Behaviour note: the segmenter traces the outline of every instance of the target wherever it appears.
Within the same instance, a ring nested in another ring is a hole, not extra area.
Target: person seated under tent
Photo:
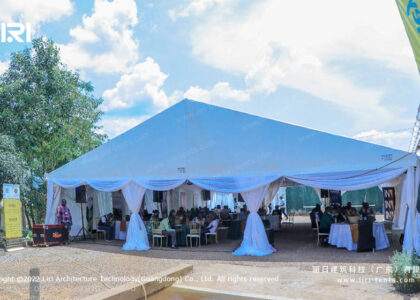
[[[216,233],[218,225],[218,221],[219,221],[215,215],[216,214],[210,214],[206,217],[208,217],[208,225],[202,229],[201,234],[201,238],[204,242],[205,240],[205,234],[208,233]]]
[[[374,210],[370,207],[368,202],[364,202],[362,203],[362,207],[359,212],[359,213],[361,216],[361,220],[366,220],[375,221],[375,214]]]
[[[104,230],[106,234],[106,240],[109,241],[114,239],[115,231],[115,223],[114,218],[112,213],[109,213],[109,214],[102,216],[97,225],[98,225],[97,228],[99,230]]]
[[[172,214],[168,217],[163,219],[160,224],[159,229],[162,230],[162,234],[166,236],[171,238],[171,248],[173,249],[177,249],[176,240],[176,231],[171,224],[174,224],[175,222],[175,218]]]

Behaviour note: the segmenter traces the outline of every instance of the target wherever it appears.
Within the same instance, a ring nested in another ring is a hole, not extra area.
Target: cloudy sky
[[[96,95],[104,99],[102,108],[105,112],[102,122],[103,130],[112,138],[184,98],[188,98],[325,131],[407,150],[419,101],[420,80],[413,54],[394,0],[355,0],[351,1],[319,0],[284,1],[280,0],[182,0],[178,1],[90,0],[0,0],[0,22],[30,22],[34,37],[46,36],[60,45],[63,61],[94,85]],[[27,47],[28,43],[0,43],[0,73],[7,69],[10,53]]]

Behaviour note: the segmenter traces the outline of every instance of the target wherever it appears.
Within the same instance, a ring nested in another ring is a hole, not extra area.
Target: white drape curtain
[[[268,207],[269,204],[273,201],[279,190],[281,186],[281,179],[278,179],[270,184],[268,190],[267,194],[264,201],[265,202],[265,206]]]
[[[145,204],[144,206],[148,213],[152,213],[154,211],[152,210],[157,210],[159,209],[157,204],[158,203],[153,201],[153,191],[151,190],[147,190],[145,193],[145,199],[144,197]]]
[[[232,193],[216,192],[211,192],[211,200],[209,206],[210,209],[213,209],[219,205],[223,208],[223,206],[227,205],[231,211],[234,211],[234,200],[233,195]]]
[[[417,168],[415,173],[414,168],[410,168],[407,172],[407,176],[404,184],[405,190],[403,190],[403,195],[407,197],[406,202],[408,206],[407,219],[404,237],[403,249],[410,253],[414,250],[420,255],[420,218],[417,212],[417,204],[418,190],[420,182],[420,166],[418,163]]]
[[[150,249],[147,233],[144,223],[139,215],[139,211],[141,207],[144,194],[145,194],[146,189],[138,185],[133,182],[131,182],[122,188],[122,192],[129,208],[132,214],[131,215],[129,225],[127,231],[127,235],[126,242],[123,247],[123,250],[137,250],[141,251]]]
[[[94,197],[96,198],[98,207],[99,214],[99,218],[110,213],[113,213],[112,196],[113,195],[109,192],[103,192],[94,190]]]
[[[241,194],[250,212],[248,217],[243,240],[240,247],[232,253],[235,255],[245,255],[262,256],[271,254],[277,250],[271,246],[268,240],[263,223],[260,217],[257,213],[258,209],[267,193],[269,185],[267,184],[263,186],[246,192],[242,192]]]
[[[56,212],[58,207],[60,203],[61,191],[62,188],[52,182],[48,182],[47,185],[47,208],[45,220],[45,224],[56,224],[57,222]]]
[[[403,174],[400,178],[399,182],[395,179],[391,181],[389,186],[394,186],[396,194],[396,205],[394,217],[393,222],[393,228],[403,230],[405,225],[408,208],[408,202],[410,197],[409,194],[410,192],[408,187],[409,183],[406,179],[409,172],[407,174]]]
[[[355,171],[335,172],[301,175],[287,176],[288,179],[304,185],[310,186],[315,188],[346,191],[359,190],[369,188],[391,180],[399,176],[405,172],[407,168],[387,168],[382,169]]]

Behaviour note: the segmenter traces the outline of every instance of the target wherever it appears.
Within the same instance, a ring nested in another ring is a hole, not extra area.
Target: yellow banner
[[[3,199],[4,207],[4,215],[5,229],[6,239],[15,238],[22,238],[22,233],[21,204],[20,200],[12,199]]]
[[[396,0],[397,5],[405,27],[408,36],[412,47],[418,68],[420,73],[420,0]]]

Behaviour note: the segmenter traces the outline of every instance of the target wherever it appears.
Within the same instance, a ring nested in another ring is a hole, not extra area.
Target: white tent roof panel
[[[184,100],[88,153],[49,174],[47,179],[94,178],[132,178],[165,179],[207,177],[225,177],[275,175],[279,176],[315,173],[373,169],[388,166],[392,168],[414,166],[417,159],[416,155],[385,147],[252,115],[190,100]]]

